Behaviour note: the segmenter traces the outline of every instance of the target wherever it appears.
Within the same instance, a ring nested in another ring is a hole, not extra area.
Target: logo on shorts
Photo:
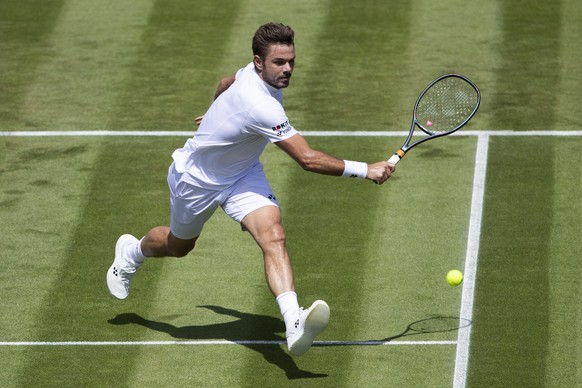
[[[269,200],[273,201],[277,201],[276,197],[272,194],[269,194],[268,197]]]

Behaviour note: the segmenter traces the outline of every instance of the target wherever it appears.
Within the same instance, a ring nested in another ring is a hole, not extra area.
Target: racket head
[[[427,86],[419,96],[416,102],[413,113],[413,123],[421,129],[425,133],[433,137],[446,135],[456,131],[465,125],[473,116],[476,112],[480,104],[481,97],[480,92],[476,85],[468,78],[459,74],[446,74],[436,79]]]

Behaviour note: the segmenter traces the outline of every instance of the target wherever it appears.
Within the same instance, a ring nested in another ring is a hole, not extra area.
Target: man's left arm
[[[224,78],[220,81],[214,96],[214,100],[215,100],[234,83],[236,79],[236,74],[231,75]],[[195,118],[195,123],[199,126],[204,116],[202,115]]]
[[[224,78],[220,81],[214,96],[214,101],[235,82],[236,78],[236,73],[231,75]]]

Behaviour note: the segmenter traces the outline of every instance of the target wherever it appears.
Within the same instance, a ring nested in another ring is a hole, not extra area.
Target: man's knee
[[[270,236],[273,243],[282,243],[284,244],[286,240],[286,236],[285,231],[283,227],[280,223],[276,223],[278,224],[273,225],[270,232]]]
[[[279,223],[272,225],[266,229],[259,240],[259,245],[266,251],[272,249],[279,249],[285,246],[286,242],[286,235],[283,226]]]
[[[264,250],[268,250],[277,245],[284,245],[286,237],[285,235],[285,231],[281,223],[280,210],[278,207],[272,206],[264,206],[248,214],[242,221],[244,228],[249,231],[260,247]]]

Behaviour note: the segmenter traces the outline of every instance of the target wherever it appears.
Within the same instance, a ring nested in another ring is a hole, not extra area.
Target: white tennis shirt
[[[230,186],[253,169],[262,169],[259,157],[268,143],[275,142],[289,138],[298,133],[290,124],[283,107],[283,98],[282,91],[267,84],[260,78],[252,62],[237,72],[235,82],[215,100],[205,115],[196,134],[185,143],[184,147],[176,150],[172,155],[177,171],[184,174],[182,179],[198,187],[218,190]]]

